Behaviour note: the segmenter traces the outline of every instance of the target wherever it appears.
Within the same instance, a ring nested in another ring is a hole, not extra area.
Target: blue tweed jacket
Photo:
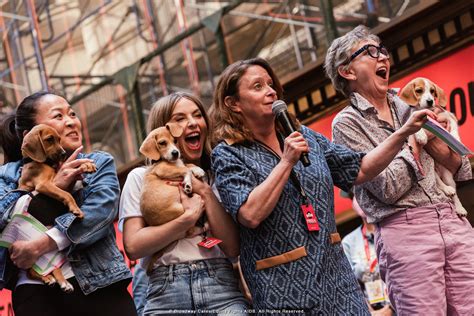
[[[297,188],[291,180],[287,182],[274,210],[257,228],[251,229],[240,225],[241,251],[241,263],[243,272],[253,297],[254,307],[259,310],[304,310],[307,314],[338,315],[369,315],[365,301],[340,243],[331,243],[330,235],[336,232],[333,184],[345,190],[350,188],[357,177],[363,153],[356,153],[342,146],[331,143],[327,138],[302,125],[301,132],[309,144],[311,165],[305,168],[299,161],[294,169],[315,210],[320,227],[320,232],[309,232],[300,209],[302,198]],[[245,203],[251,191],[266,179],[280,159],[263,145],[257,142],[248,142],[229,145],[222,142],[212,152],[212,167],[215,177],[216,185],[224,206],[236,220],[241,205]],[[261,270],[256,270],[256,261],[288,252],[304,246],[307,255],[292,261]]]

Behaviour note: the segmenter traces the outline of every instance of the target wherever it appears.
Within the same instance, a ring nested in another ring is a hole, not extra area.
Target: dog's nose
[[[427,102],[428,105],[431,106],[433,105],[433,99],[428,99]]]
[[[62,160],[66,159],[67,158],[67,154],[65,150],[63,148],[60,155]]]
[[[173,159],[175,159],[179,158],[179,151],[175,150],[173,150],[171,154],[172,154]]]

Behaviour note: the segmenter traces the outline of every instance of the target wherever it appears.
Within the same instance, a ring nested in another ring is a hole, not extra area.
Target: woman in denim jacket
[[[84,219],[77,219],[71,212],[66,212],[54,218],[54,226],[41,238],[29,241],[17,241],[9,248],[11,261],[19,268],[18,280],[12,294],[15,316],[33,315],[136,315],[133,302],[127,290],[131,275],[115,242],[115,234],[113,222],[117,214],[117,207],[119,188],[113,157],[103,152],[81,154],[82,144],[81,124],[71,107],[65,99],[50,92],[38,92],[24,99],[17,109],[15,115],[5,118],[2,128],[2,136],[0,140],[8,163],[0,167],[0,229],[4,228],[12,211],[16,211],[20,204],[27,205],[29,213],[39,195],[32,197],[13,190],[17,188],[23,164],[20,148],[22,137],[34,126],[41,123],[46,124],[56,129],[61,138],[60,144],[70,156],[61,166],[54,181],[57,186],[70,191],[84,214]],[[63,292],[58,286],[49,287],[29,278],[24,270],[30,268],[42,254],[55,250],[63,250],[68,259],[62,268],[64,275],[75,288],[71,294]],[[90,174],[83,173],[81,165],[88,162],[96,163],[97,171]],[[49,213],[54,208],[47,204],[47,208],[39,208],[44,213]]]

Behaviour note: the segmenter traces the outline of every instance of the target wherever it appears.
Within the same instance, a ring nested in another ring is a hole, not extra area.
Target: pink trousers
[[[398,315],[466,315],[470,316],[474,315],[474,230],[466,218],[459,217],[450,204],[437,204],[432,206],[409,209],[395,214],[381,221],[377,226],[376,235],[376,247],[381,275],[387,285],[390,299]]]

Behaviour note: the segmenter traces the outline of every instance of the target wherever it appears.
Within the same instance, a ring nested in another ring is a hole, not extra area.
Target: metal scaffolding
[[[236,60],[259,56],[268,59],[279,76],[284,77],[323,58],[329,40],[359,24],[386,23],[420,1],[388,0],[297,0],[229,1],[175,0],[171,1],[135,0],[118,1],[106,0],[0,0],[0,115],[12,110],[26,96],[41,89],[53,89],[66,97],[77,111],[83,123],[84,141],[87,150],[103,149],[113,153],[119,166],[137,157],[138,147],[144,136],[144,122],[153,101],[173,91],[186,90],[200,96],[206,104],[210,104],[215,80],[227,64]]]

